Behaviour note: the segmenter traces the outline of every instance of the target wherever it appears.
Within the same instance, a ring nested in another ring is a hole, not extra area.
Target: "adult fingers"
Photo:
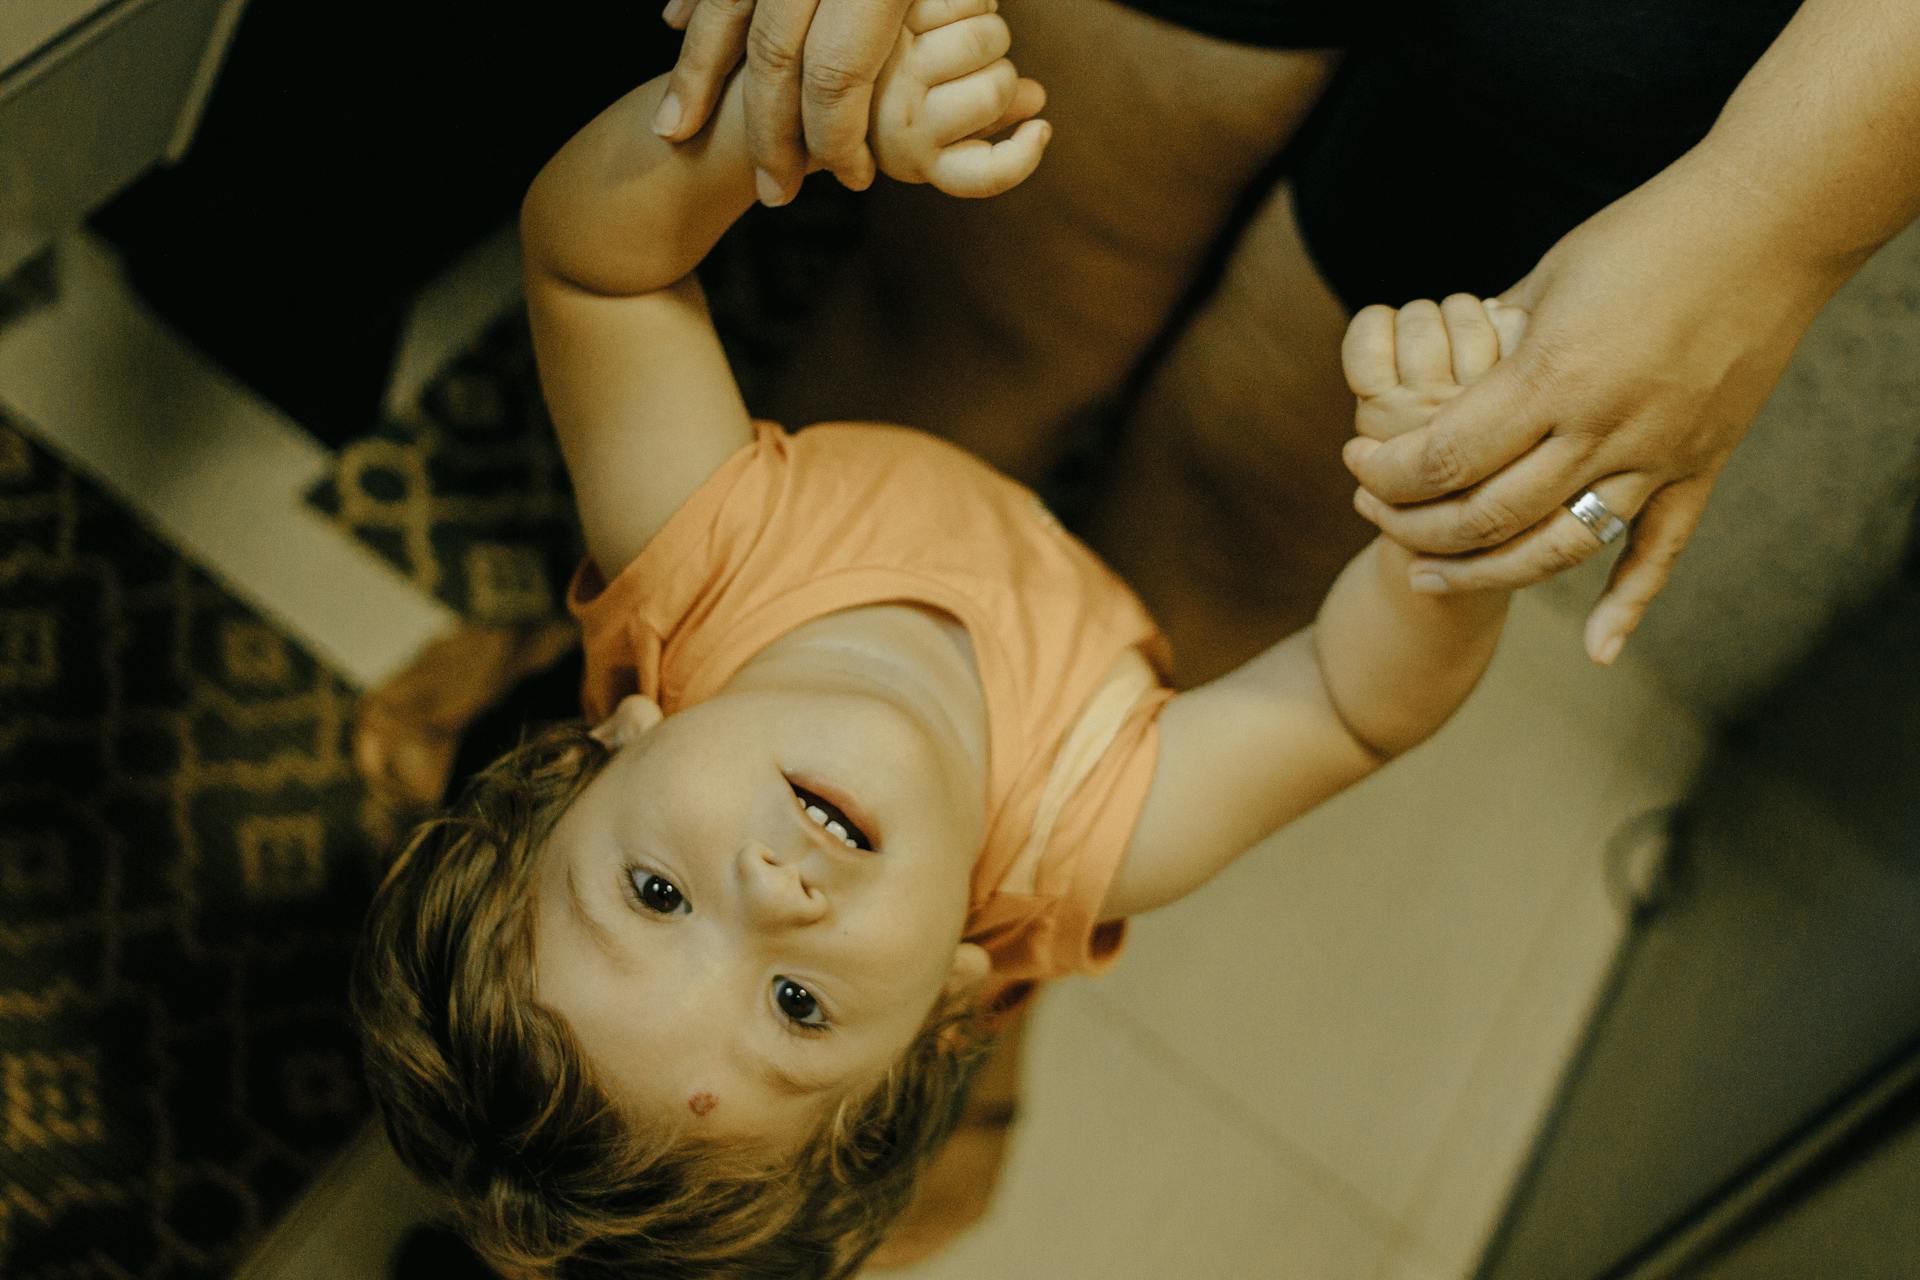
[[[935,86],[982,69],[1005,57],[1012,47],[1012,34],[1006,22],[996,14],[982,14],[945,25],[917,38],[911,57],[913,72],[926,85]]]
[[[1035,172],[1053,132],[1049,123],[1043,120],[1029,120],[1021,124],[1010,138],[997,142],[966,140],[944,148],[936,155],[929,174],[931,183],[946,194],[967,197],[990,197],[1011,189]]]
[[[1511,463],[1548,435],[1552,424],[1535,413],[1528,380],[1516,373],[1513,362],[1503,362],[1440,409],[1426,426],[1383,442],[1350,442],[1346,456],[1349,468],[1365,488],[1384,501],[1397,504],[1422,502],[1464,490]]]
[[[1433,593],[1522,588],[1582,564],[1608,544],[1564,506],[1524,533],[1491,550],[1470,556],[1446,559],[1416,558],[1408,569],[1414,589]],[[1632,521],[1658,484],[1646,473],[1634,472],[1610,476],[1587,486],[1622,521]]]
[[[1670,576],[1675,561],[1697,527],[1713,484],[1712,476],[1697,476],[1665,487],[1654,494],[1631,524],[1627,548],[1613,567],[1608,586],[1590,614],[1584,633],[1585,648],[1592,660],[1604,666],[1612,662]]]
[[[1520,535],[1550,515],[1591,476],[1593,469],[1586,445],[1561,437],[1549,437],[1491,478],[1445,498],[1423,503],[1387,504],[1365,486],[1355,496],[1356,509],[1391,538],[1416,551],[1439,555],[1456,555],[1499,545]],[[1372,441],[1357,439],[1348,441],[1342,455],[1350,459],[1363,452]]]
[[[708,121],[733,69],[737,66],[744,51],[755,0],[690,0],[676,12],[669,8],[669,20],[678,15],[687,34],[652,124],[654,133],[677,142],[697,134]]]
[[[870,186],[877,170],[866,140],[875,80],[895,46],[910,0],[824,0],[806,36],[802,71],[800,112],[807,153],[846,185],[857,190]]]
[[[928,91],[922,109],[922,119],[931,137],[943,145],[967,138],[986,128],[1001,117],[1013,100],[1020,79],[1011,61],[1002,60],[962,78],[938,85]]]
[[[776,206],[789,202],[806,174],[807,157],[801,140],[801,68],[809,30],[819,0],[756,0],[746,38],[746,71],[743,92],[749,149],[756,172],[756,192],[763,203]]]

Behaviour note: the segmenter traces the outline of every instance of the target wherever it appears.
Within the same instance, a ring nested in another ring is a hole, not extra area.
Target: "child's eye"
[[[824,1030],[829,1023],[817,1000],[804,986],[786,977],[776,976],[773,982],[773,992],[776,1004],[790,1022],[804,1028]]]
[[[628,874],[635,898],[646,909],[661,915],[689,914],[691,906],[673,883],[658,875],[639,869],[631,869]]]

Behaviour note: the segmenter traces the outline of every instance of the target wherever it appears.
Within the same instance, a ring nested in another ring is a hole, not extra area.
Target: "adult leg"
[[[1258,171],[1287,142],[1323,88],[1336,58],[1330,52],[1269,49],[1208,38],[1103,0],[1002,0],[1018,66],[1047,87],[1055,138],[1038,173],[1018,190],[989,201],[957,201],[924,188],[885,184],[870,196],[873,231],[823,311],[819,331],[798,354],[771,398],[773,415],[796,424],[830,416],[899,420],[940,432],[1017,475],[1033,479],[1058,458],[1065,430],[1115,391],[1165,324]]]
[[[1129,415],[1121,451],[1089,530],[1094,544],[1134,586],[1170,635],[1183,683],[1195,683],[1223,672],[1309,620],[1340,568],[1368,539],[1371,529],[1351,509],[1352,480],[1339,461],[1339,447],[1352,430],[1354,402],[1341,373],[1338,348],[1349,316],[1309,260],[1296,222],[1289,191],[1281,186],[1265,199],[1232,252],[1220,282],[1152,371]]]

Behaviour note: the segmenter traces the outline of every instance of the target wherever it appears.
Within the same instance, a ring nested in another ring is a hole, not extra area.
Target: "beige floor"
[[[917,1280],[999,1277],[1298,1277],[1302,1280],[1446,1280],[1467,1275],[1519,1166],[1623,929],[1606,877],[1608,849],[1640,815],[1679,797],[1706,750],[1701,713],[1681,707],[1633,649],[1614,671],[1592,669],[1579,654],[1577,608],[1599,585],[1592,573],[1517,603],[1510,635],[1481,692],[1433,744],[1274,839],[1193,899],[1137,924],[1128,957],[1109,978],[1065,984],[1042,1004],[1032,1041],[1028,1111],[998,1203],[987,1222],[947,1254],[907,1274]],[[54,444],[151,512],[158,526],[355,679],[376,679],[447,619],[370,558],[309,524],[294,496],[310,461],[267,412],[205,371],[115,295],[111,272],[89,257],[91,300],[0,334],[0,398],[46,429]],[[418,1200],[370,1137],[298,1209],[247,1274],[258,1277],[371,1275]],[[250,495],[246,526],[197,524],[190,469],[167,461],[154,435],[116,403],[185,386],[218,438],[226,492]],[[78,333],[118,355],[70,357]]]

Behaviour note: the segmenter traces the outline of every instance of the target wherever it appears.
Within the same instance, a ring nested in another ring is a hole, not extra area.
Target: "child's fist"
[[[1022,78],[1007,57],[1012,33],[996,12],[998,0],[916,0],[908,13],[894,52],[876,82],[870,140],[879,170],[899,181],[930,183],[950,196],[987,197],[1011,190],[1035,171],[1051,134],[1051,125],[1035,118],[1046,103],[1044,89],[1034,80]],[[1013,135],[996,143],[987,139],[1011,127]]]
[[[1379,442],[1425,426],[1443,406],[1513,350],[1524,333],[1529,314],[1518,306],[1456,293],[1439,304],[1423,299],[1398,308],[1377,304],[1366,307],[1353,318],[1343,342],[1342,361],[1349,385],[1357,397],[1356,432]]]

